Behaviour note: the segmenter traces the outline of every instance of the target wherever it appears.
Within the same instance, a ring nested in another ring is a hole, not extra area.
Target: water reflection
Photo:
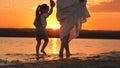
[[[58,50],[57,46],[58,47],[57,45],[57,40],[58,42],[57,38],[53,38],[52,41],[52,50],[51,50],[53,54],[57,54],[58,52],[57,48]]]

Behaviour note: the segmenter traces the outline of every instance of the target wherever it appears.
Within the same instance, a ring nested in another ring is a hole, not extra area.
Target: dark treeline
[[[109,39],[120,39],[120,31],[107,31],[93,30],[95,31],[91,30],[83,30],[81,31],[80,32],[80,36],[79,34],[78,38],[94,38]],[[35,37],[35,29],[26,29],[28,28],[22,29],[8,28],[0,28],[0,37]],[[49,37],[53,38],[54,37],[59,37],[59,30],[57,30],[47,29],[47,30]]]
[[[32,29],[28,28],[21,28],[23,29],[15,28],[0,28],[0,37],[35,37],[35,29],[34,29],[30,28]],[[47,29],[47,30],[49,37],[59,37],[59,30],[57,30]]]

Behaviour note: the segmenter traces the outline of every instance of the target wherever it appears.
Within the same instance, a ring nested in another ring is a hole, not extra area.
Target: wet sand
[[[67,59],[67,58],[60,59],[57,57],[45,57],[43,60],[43,58],[39,60],[35,60],[34,58],[31,58],[32,60],[25,62],[19,61],[21,60],[16,60],[9,62],[6,60],[6,61],[1,59],[0,62],[0,63],[4,63],[3,64],[3,65],[1,64],[0,67],[1,68],[120,68],[120,52],[111,52],[107,53],[104,53],[100,54],[87,57],[77,57],[75,56]]]
[[[118,60],[92,60],[94,59],[88,60],[81,60],[76,58],[72,58],[70,59],[65,59],[59,60],[45,61],[39,61],[32,63],[25,63],[17,62],[17,63],[12,65],[8,65],[0,66],[0,68],[120,68],[120,61]]]

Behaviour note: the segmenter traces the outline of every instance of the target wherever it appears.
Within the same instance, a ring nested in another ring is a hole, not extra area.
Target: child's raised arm
[[[50,0],[50,4],[51,8],[48,14],[48,16],[52,14],[53,10],[54,5],[55,7],[55,2],[52,0]]]

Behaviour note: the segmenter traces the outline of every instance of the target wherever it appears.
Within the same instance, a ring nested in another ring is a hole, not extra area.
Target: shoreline
[[[108,38],[98,37],[100,38],[94,37],[77,37],[73,39],[110,39],[117,40],[118,39],[119,41],[120,38]],[[0,36],[0,38],[37,38],[35,36],[31,37],[33,36]],[[60,38],[58,37],[48,37],[51,38]]]
[[[27,61],[21,61],[20,59],[16,60],[8,61],[9,60],[4,60],[0,59],[0,68],[120,68],[120,51],[113,51],[115,52],[111,52],[103,53],[95,55],[83,57],[77,56],[72,56],[69,58],[67,58],[61,59],[57,56],[48,57],[40,58],[40,60],[36,60],[33,56],[32,58],[29,57],[25,60]]]

